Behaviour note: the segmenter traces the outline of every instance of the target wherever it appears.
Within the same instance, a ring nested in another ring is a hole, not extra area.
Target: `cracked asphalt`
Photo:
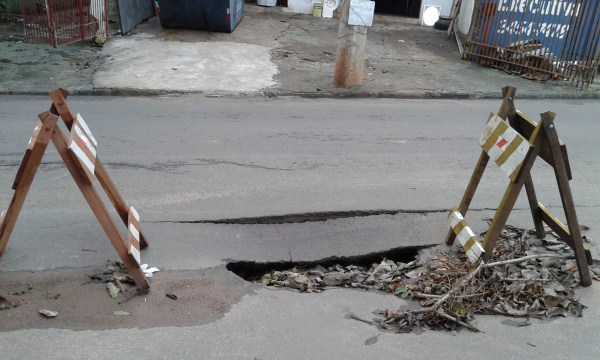
[[[340,289],[314,295],[266,289],[243,281],[226,269],[233,262],[317,261],[328,258],[357,256],[439,245],[448,229],[445,210],[457,204],[481,150],[477,144],[486,117],[500,105],[498,100],[441,100],[253,98],[209,98],[191,95],[154,97],[70,97],[70,109],[83,115],[99,142],[98,153],[121,193],[140,211],[142,228],[151,244],[142,254],[143,261],[160,268],[153,281],[151,294],[118,305],[107,296],[103,284],[87,284],[88,275],[100,271],[107,260],[116,259],[115,252],[50,145],[0,265],[0,292],[24,291],[19,308],[0,311],[0,348],[7,359],[47,357],[80,359],[126,357],[133,358],[195,358],[198,354],[211,359],[401,358],[464,357],[464,347],[452,333],[396,334],[382,332],[374,346],[364,344],[381,330],[348,318],[349,313],[368,320],[377,309],[407,306],[407,301],[388,295]],[[528,329],[508,329],[495,317],[478,317],[478,327],[484,330],[469,354],[490,359],[575,357],[585,359],[595,352],[594,332],[600,319],[597,284],[576,292],[586,306],[584,317],[542,322],[533,320]],[[529,115],[549,110],[557,111],[556,128],[568,147],[574,179],[571,183],[580,222],[591,228],[586,235],[595,240],[599,235],[597,179],[600,171],[596,142],[598,103],[592,100],[521,101],[517,94],[516,106]],[[10,202],[10,186],[38,114],[50,108],[48,97],[0,96],[0,185],[0,208]],[[492,216],[507,181],[500,170],[491,168],[483,179],[467,218],[476,232],[485,231],[485,218]],[[533,170],[539,200],[559,215],[560,198],[548,167],[540,163]],[[532,227],[526,199],[520,199],[508,223],[525,228]],[[36,314],[41,307],[57,309],[61,314],[54,323]],[[487,344],[513,344],[493,354]],[[175,291],[182,300],[174,302],[163,295]],[[130,318],[113,316],[115,309],[132,314]],[[20,290],[29,283],[33,290]],[[598,258],[598,246],[591,251]]]

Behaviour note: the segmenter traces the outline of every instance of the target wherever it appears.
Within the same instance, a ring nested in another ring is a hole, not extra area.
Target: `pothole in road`
[[[243,261],[229,262],[226,267],[230,271],[247,281],[254,282],[264,278],[265,274],[271,274],[279,272],[289,272],[293,270],[294,273],[306,272],[317,268],[315,277],[320,277],[322,281],[324,276],[318,276],[320,271],[323,275],[331,269],[339,268],[356,269],[369,268],[376,264],[387,262],[393,267],[392,263],[399,267],[403,265],[396,264],[409,264],[414,263],[420,250],[433,247],[429,245],[427,246],[419,246],[399,247],[384,251],[354,256],[334,256],[312,261],[288,261],[266,262]]]

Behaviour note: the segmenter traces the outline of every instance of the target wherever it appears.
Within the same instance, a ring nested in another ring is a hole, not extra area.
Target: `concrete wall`
[[[458,19],[458,29],[461,34],[467,35],[468,33],[472,17],[475,0],[462,0],[461,7]]]

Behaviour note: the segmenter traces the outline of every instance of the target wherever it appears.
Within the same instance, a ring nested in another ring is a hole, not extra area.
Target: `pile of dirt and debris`
[[[547,318],[572,315],[581,316],[585,307],[576,298],[574,291],[579,285],[579,276],[572,250],[553,232],[549,232],[544,240],[530,236],[530,231],[506,225],[489,262],[471,265],[457,245],[453,251],[440,252],[428,258],[405,263],[385,259],[370,266],[350,265],[346,266],[336,265],[328,267],[318,266],[308,269],[295,268],[287,271],[273,271],[263,275],[259,282],[267,286],[286,287],[308,292],[319,292],[328,287],[340,287],[383,290],[403,298],[411,298],[420,302],[422,308],[417,310],[381,310],[382,318],[372,322],[386,329],[394,329],[401,332],[407,332],[416,328],[445,329],[453,330],[464,327],[474,331],[479,331],[470,323],[475,314],[501,314],[509,316]],[[590,269],[595,280],[600,281],[600,262],[595,262]],[[590,242],[585,236],[583,241]]]

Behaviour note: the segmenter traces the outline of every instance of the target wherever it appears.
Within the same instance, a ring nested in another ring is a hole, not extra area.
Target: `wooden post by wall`
[[[367,33],[367,26],[354,26],[348,25],[349,12],[350,8],[350,0],[343,0],[340,6],[342,10],[342,16],[339,23],[337,52],[336,57],[336,63],[333,81],[334,86],[344,88],[350,87],[354,85],[360,85],[363,80],[364,63]]]

